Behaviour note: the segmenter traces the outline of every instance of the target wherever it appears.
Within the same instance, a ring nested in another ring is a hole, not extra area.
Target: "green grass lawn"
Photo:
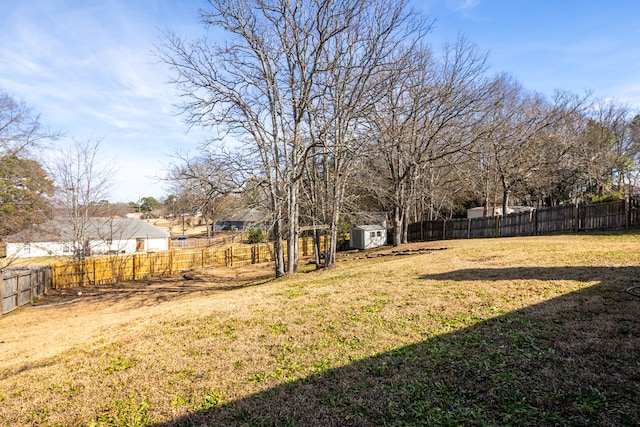
[[[96,336],[54,356],[11,365],[0,371],[0,425],[19,426],[247,426],[586,425],[640,425],[640,299],[624,291],[640,281],[640,234],[632,233],[433,242],[410,245],[425,251],[400,255],[386,249],[387,256],[338,262],[334,268],[266,281],[260,276],[255,283],[222,292],[186,296],[165,302],[168,313],[150,312],[142,327],[123,324],[117,335]],[[71,310],[73,306],[16,312],[16,316],[39,316],[46,323],[48,310]],[[140,303],[130,310],[149,310],[149,304]],[[9,320],[14,313],[0,319],[0,329]]]

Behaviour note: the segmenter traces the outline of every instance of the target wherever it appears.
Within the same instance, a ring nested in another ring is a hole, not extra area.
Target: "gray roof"
[[[374,211],[369,211],[367,212],[360,212],[352,213],[352,223],[359,224],[386,224],[387,220],[387,212],[381,211],[378,212]]]
[[[372,224],[368,225],[359,225],[352,228],[357,229],[365,231],[370,231],[385,230],[386,228],[381,224]]]
[[[265,215],[256,209],[239,209],[233,211],[226,216],[220,219],[219,222],[242,222],[257,223],[261,222],[265,220]]]
[[[117,218],[91,217],[86,224],[86,237],[90,240],[103,240],[109,238],[117,240],[126,240],[140,237],[149,238],[166,238],[170,237],[170,233],[137,218]],[[30,229],[11,236],[7,237],[6,241],[15,243],[26,242],[64,242],[73,240],[73,228],[71,223],[67,220],[59,218],[42,224],[39,224]]]

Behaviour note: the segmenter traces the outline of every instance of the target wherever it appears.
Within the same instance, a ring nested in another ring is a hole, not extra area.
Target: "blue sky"
[[[165,66],[157,63],[151,52],[160,39],[162,30],[171,30],[182,35],[196,37],[204,33],[196,11],[207,3],[203,0],[3,0],[0,18],[0,88],[25,102],[40,114],[44,125],[64,131],[68,137],[55,144],[65,144],[72,138],[81,139],[101,137],[103,154],[117,170],[111,201],[132,201],[144,196],[165,197],[167,189],[157,180],[177,150],[194,151],[205,134],[199,130],[188,131],[179,117],[174,116],[175,90],[166,83],[168,74]],[[437,21],[430,39],[437,50],[444,41],[453,41],[460,33],[488,53],[492,72],[512,73],[526,88],[550,95],[555,88],[579,93],[590,89],[597,98],[616,99],[640,111],[640,1],[634,0],[590,1],[560,0],[413,0],[413,6]]]

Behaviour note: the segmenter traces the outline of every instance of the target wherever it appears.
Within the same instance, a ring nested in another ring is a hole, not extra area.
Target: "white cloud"
[[[195,18],[198,5],[194,2],[178,5],[171,1],[128,2],[121,0],[106,0],[99,3],[62,0],[51,2],[24,0],[20,5],[6,11],[0,19],[0,38],[13,41],[0,50],[0,88],[25,99],[28,104],[41,113],[43,122],[67,132],[69,138],[92,134],[104,137],[104,149],[119,154],[116,159],[128,177],[128,185],[120,185],[117,194],[134,191],[137,186],[147,186],[145,176],[158,174],[155,166],[182,145],[196,145],[198,137],[186,135],[186,128],[178,117],[172,115],[175,90],[166,84],[167,72],[150,53],[160,34],[158,27],[170,26],[171,21],[160,21],[166,17],[156,15],[164,12],[167,17],[180,19],[187,9],[193,13],[193,21],[186,25],[200,26]]]
[[[480,0],[448,0],[449,5],[452,10],[457,11],[467,11],[472,9],[476,7],[480,4]]]

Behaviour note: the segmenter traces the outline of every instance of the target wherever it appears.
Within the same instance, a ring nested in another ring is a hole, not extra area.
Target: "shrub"
[[[247,239],[248,243],[253,244],[260,243],[264,241],[264,231],[261,229],[253,229],[253,228],[249,230]]]
[[[599,196],[595,196],[591,199],[593,203],[604,202],[615,201],[620,199],[624,197],[624,193],[619,191],[618,192],[614,192],[606,195]]]

